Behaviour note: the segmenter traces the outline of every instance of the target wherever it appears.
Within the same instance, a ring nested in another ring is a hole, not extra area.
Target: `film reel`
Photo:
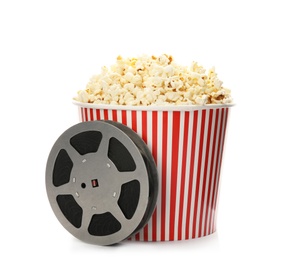
[[[158,178],[156,166],[151,153],[142,139],[131,129],[119,123],[111,121],[93,121],[76,124],[64,132],[55,143],[49,155],[46,168],[46,189],[50,204],[56,216],[60,222],[72,235],[85,242],[101,245],[109,245],[117,243],[133,235],[145,225],[151,216],[155,207],[158,193]]]

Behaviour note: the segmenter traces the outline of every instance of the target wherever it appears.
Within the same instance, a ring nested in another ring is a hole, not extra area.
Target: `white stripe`
[[[192,234],[193,222],[194,214],[195,196],[196,186],[198,162],[199,148],[200,133],[201,127],[201,120],[202,116],[201,115],[201,111],[198,111],[198,115],[197,130],[196,136],[195,155],[194,161],[193,178],[192,194],[191,205],[191,213],[190,218],[191,218],[190,222],[189,231],[189,238],[192,238]],[[193,128],[195,127],[194,125]]]
[[[93,112],[93,116],[94,120],[97,120],[97,115],[96,117],[97,113],[96,115],[96,109],[94,107]]]
[[[183,164],[182,166],[183,151],[183,147],[184,129],[184,125],[185,111],[181,111],[183,112],[180,112],[180,117],[179,136],[179,143],[178,158],[177,177],[176,196],[175,215],[175,221],[174,236],[174,240],[178,240],[178,229],[182,227],[177,226],[179,225],[179,206],[180,202],[181,184],[181,176],[182,170]]]
[[[203,141],[202,156],[201,167],[200,178],[199,187],[198,204],[196,220],[196,230],[195,237],[199,237],[198,232],[199,234],[200,217],[202,201],[202,195],[203,181],[204,175],[205,159],[206,151],[207,137],[209,118],[209,112],[210,111],[206,110],[206,116],[204,124],[204,132]],[[203,214],[202,217],[203,219]]]
[[[191,181],[193,181],[189,179],[190,173],[192,145],[193,122],[194,116],[192,115],[194,115],[193,111],[191,111],[189,117],[188,133],[187,146],[187,153],[186,166],[185,179],[184,194],[183,211],[182,230],[182,239],[184,240],[186,235],[186,231],[187,219],[186,220],[187,215],[188,203],[188,198],[189,182]]]
[[[166,219],[165,236],[165,240],[169,241],[170,231],[170,204],[171,186],[170,188],[171,182],[171,169],[172,141],[172,127],[173,129],[172,113],[174,112],[170,111],[168,113],[168,122],[167,127],[168,125],[167,138],[167,159],[166,186],[166,213],[165,211]]]
[[[117,110],[117,122],[122,123],[122,115],[121,110]]]
[[[81,108],[79,105],[78,110],[78,114],[79,120],[81,123],[83,119],[82,118]]]
[[[144,241],[144,229],[142,228],[139,232],[139,241]]]
[[[100,119],[103,120],[104,118],[104,109],[100,109]]]
[[[163,113],[161,112],[157,112],[157,127],[158,131],[157,136],[157,165],[159,186],[158,187],[158,192],[157,205],[156,203],[157,209],[157,228],[156,237],[157,241],[161,241],[161,207],[162,195],[161,197],[162,191],[162,159],[163,155],[162,151],[163,131],[163,122],[162,124],[163,117]]]
[[[113,119],[112,116],[112,110],[110,108],[108,111],[108,120],[112,120]]]
[[[87,108],[88,117],[88,121],[91,121],[92,120],[90,111],[90,107],[88,110]]]
[[[96,109],[93,109],[93,115],[94,121],[97,120],[96,113]]]
[[[131,110],[127,110],[126,114],[127,122],[127,126],[132,129],[132,111]]]

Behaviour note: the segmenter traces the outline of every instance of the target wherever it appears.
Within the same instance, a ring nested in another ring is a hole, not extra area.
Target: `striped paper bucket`
[[[144,241],[168,241],[190,239],[205,236],[215,232],[216,226],[217,199],[224,142],[228,115],[231,105],[182,106],[151,106],[147,107],[100,105],[87,104],[75,102],[78,107],[81,121],[102,120],[113,120],[126,125],[138,133],[148,146],[156,162],[159,176],[159,191],[155,210],[151,218],[145,227],[130,239]]]

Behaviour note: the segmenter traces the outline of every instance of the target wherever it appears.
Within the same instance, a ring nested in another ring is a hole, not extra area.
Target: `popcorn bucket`
[[[88,104],[75,102],[79,110],[80,121],[107,120],[116,121],[125,125],[133,130],[142,138],[149,148],[156,163],[159,177],[159,189],[156,207],[147,225],[136,234],[129,238],[130,240],[143,241],[168,241],[190,239],[205,236],[215,232],[216,228],[217,201],[221,166],[226,128],[228,116],[231,105],[181,106],[121,106]]]

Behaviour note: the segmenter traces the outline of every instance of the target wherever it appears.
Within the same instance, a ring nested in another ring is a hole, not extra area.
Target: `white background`
[[[195,259],[249,259],[266,256],[277,259],[287,259],[288,208],[287,129],[288,48],[287,33],[288,16],[285,1],[191,1],[178,0],[174,1],[109,1],[4,1],[0,0],[0,47],[1,163],[0,180],[1,194],[0,232],[1,236],[0,259],[80,259],[112,257],[116,259],[127,257],[136,258],[164,257],[168,256]],[[99,72],[102,65],[111,65],[119,54],[130,57],[145,54],[159,55],[163,53],[171,54],[178,63],[187,65],[196,60],[206,68],[214,66],[225,86],[231,89],[236,105],[231,111],[222,170],[217,227],[217,233],[204,238],[177,242],[125,242],[113,247],[102,247],[85,244],[70,235],[60,224],[54,215],[47,200],[44,180],[46,161],[53,144],[61,133],[78,122],[78,113],[71,101],[77,90],[83,89],[91,76]]]

